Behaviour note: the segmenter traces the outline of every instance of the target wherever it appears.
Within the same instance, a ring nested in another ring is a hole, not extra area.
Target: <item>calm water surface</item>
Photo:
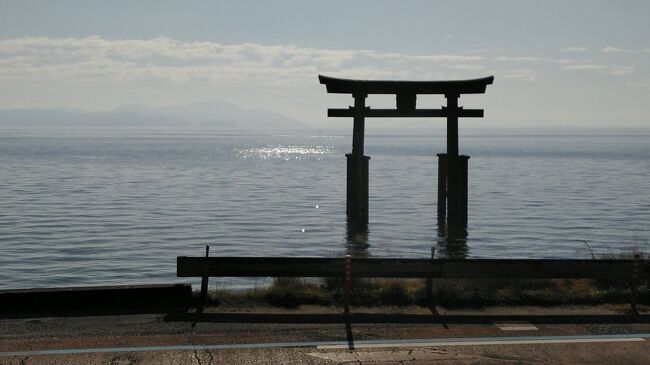
[[[351,132],[283,134],[273,133],[250,134],[209,131],[0,131],[0,288],[167,282],[175,281],[175,258],[179,255],[201,255],[208,243],[214,255],[297,256],[341,256],[346,250],[345,213],[345,153],[350,151]],[[434,155],[445,150],[445,131],[413,135],[367,135],[366,154],[370,155],[370,215],[368,256],[429,257],[432,246],[438,255],[518,258],[587,258],[591,255],[585,240],[598,255],[650,249],[650,132],[635,133],[548,135],[524,132],[485,132],[461,130],[461,151],[469,156],[470,213],[467,246],[447,247],[437,236],[436,211],[437,162]],[[229,286],[251,285],[249,280],[228,280]]]

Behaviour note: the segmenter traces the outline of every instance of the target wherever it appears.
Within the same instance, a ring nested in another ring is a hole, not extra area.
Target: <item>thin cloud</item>
[[[577,64],[575,65],[568,65],[562,66],[562,69],[567,70],[589,71],[592,70],[601,70],[606,69],[609,67],[605,65],[595,64]]]
[[[574,46],[573,47],[569,47],[561,49],[561,52],[584,52],[588,51],[588,48],[586,47]]]
[[[506,62],[534,62],[539,61],[539,57],[525,56],[512,57],[506,56],[500,56],[502,57],[498,57],[494,58],[495,61]]]
[[[365,55],[370,58],[383,60],[410,61],[420,61],[443,62],[472,62],[484,60],[484,57],[480,56],[453,54],[441,54],[419,55],[412,55],[396,53],[378,53],[370,51],[366,51]]]
[[[628,50],[611,46],[607,46],[602,49],[602,52],[609,53],[616,53],[627,52]]]
[[[485,68],[484,66],[477,64],[443,64],[443,66],[444,66],[451,69],[460,70],[481,70]]]
[[[637,88],[644,88],[646,87],[650,84],[649,80],[641,81],[635,80],[633,81],[628,81],[626,82],[626,86],[629,86]]]
[[[514,79],[522,79],[531,82],[536,81],[537,77],[536,71],[531,69],[516,69],[514,70],[507,70],[498,74],[499,78]]]
[[[276,83],[294,83],[301,79],[312,79],[317,72],[337,73],[348,73],[352,70],[360,73],[357,77],[381,78],[395,76],[406,78],[418,78],[424,72],[448,67],[465,70],[478,70],[484,67],[477,62],[485,60],[483,56],[458,54],[420,54],[386,53],[361,49],[324,49],[286,45],[265,45],[252,43],[234,44],[229,45],[216,42],[185,42],[165,37],[140,40],[111,40],[96,36],[81,38],[64,38],[30,37],[0,40],[0,58],[3,66],[0,70],[0,78],[11,78],[94,79],[98,81],[153,80],[173,82],[199,81],[218,82],[227,81],[251,83],[261,82]]]
[[[579,62],[577,60],[569,59],[551,59],[548,61],[555,63],[563,65],[566,64],[571,64]]]
[[[636,67],[627,65],[622,65],[620,66],[613,66],[611,67],[609,72],[608,73],[612,75],[628,75],[634,73]]]

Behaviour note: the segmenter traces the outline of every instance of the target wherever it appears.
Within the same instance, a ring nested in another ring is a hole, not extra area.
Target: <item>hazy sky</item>
[[[460,79],[495,75],[495,81],[483,95],[460,98],[461,106],[486,109],[486,118],[461,120],[461,125],[543,127],[650,127],[650,1],[255,1],[0,1],[0,108],[72,108],[103,110],[130,103],[156,106],[222,99],[246,108],[261,108],[283,113],[309,124],[327,123],[326,108],[350,105],[351,98],[327,94],[316,78],[318,74],[365,79]],[[395,101],[370,97],[368,104],[384,106]],[[429,98],[421,104],[438,107],[443,99]]]

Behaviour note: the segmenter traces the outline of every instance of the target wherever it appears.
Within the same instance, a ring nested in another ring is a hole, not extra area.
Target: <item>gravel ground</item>
[[[650,364],[650,348],[647,342],[641,343],[566,344],[538,345],[504,345],[418,348],[378,349],[350,351],[344,350],[332,351],[323,351],[312,348],[286,348],[272,349],[169,351],[123,353],[109,353],[70,355],[58,355],[0,358],[0,365],[26,365],[37,364],[70,365],[78,364],[91,365],[107,364],[114,365],[185,364],[208,365],[224,364],[245,365],[268,364],[294,364],[323,365],[345,364],[388,365],[398,364],[407,365],[436,364],[478,365],[485,364]]]

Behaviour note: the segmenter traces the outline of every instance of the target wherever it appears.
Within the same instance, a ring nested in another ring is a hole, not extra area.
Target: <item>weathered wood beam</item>
[[[420,109],[408,110],[386,109],[371,109],[367,108],[361,111],[361,115],[357,115],[357,111],[353,108],[343,109],[345,108],[330,108],[328,111],[328,117],[366,117],[370,118],[377,117],[398,118],[405,117],[446,117],[450,114],[446,108],[438,109]],[[461,106],[458,110],[458,117],[473,117],[480,118],[484,116],[484,111],[481,109],[463,109]]]
[[[563,259],[557,260],[547,259],[543,260],[529,259],[472,259],[468,260],[446,259],[363,258],[362,258],[354,258],[352,262],[352,277],[426,278],[481,279],[576,279],[584,278],[599,279],[629,279],[633,277],[635,260],[597,260]],[[342,277],[345,272],[345,260],[341,258],[302,257],[298,258],[266,257],[181,257],[177,258],[177,277],[227,276],[240,277]],[[650,260],[638,260],[639,277],[648,277],[650,273]]]

